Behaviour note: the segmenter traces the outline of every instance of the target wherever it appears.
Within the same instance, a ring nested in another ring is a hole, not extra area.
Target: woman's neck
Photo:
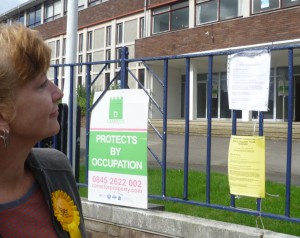
[[[27,157],[29,152],[27,153],[20,153],[20,150],[16,153],[8,153],[8,149],[5,151],[1,151],[0,158],[0,204],[5,203],[16,200],[25,195],[28,190],[31,186],[34,180],[33,176],[31,172],[25,165],[25,161]]]

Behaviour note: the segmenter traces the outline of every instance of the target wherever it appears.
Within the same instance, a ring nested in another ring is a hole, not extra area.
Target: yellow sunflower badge
[[[63,230],[67,231],[70,235],[70,238],[81,238],[81,234],[79,229],[80,219],[79,213],[76,206],[71,198],[68,194],[61,190],[56,190],[58,191],[52,192],[52,203],[54,211],[54,214],[62,226]]]

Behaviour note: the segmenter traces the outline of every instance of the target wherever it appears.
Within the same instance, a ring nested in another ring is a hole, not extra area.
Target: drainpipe
[[[76,120],[77,108],[76,85],[76,81],[74,72],[75,72],[74,68],[70,67],[65,67],[66,71],[65,73],[66,77],[65,76],[64,91],[64,96],[62,102],[67,104],[69,109],[68,114],[69,115],[68,120],[68,130],[67,151],[67,155],[72,165],[74,175],[75,173],[75,159],[76,137]],[[78,17],[78,0],[69,0],[68,3],[67,21],[66,38],[66,64],[71,64],[76,63],[77,47],[77,39]]]
[[[146,28],[147,26],[146,21],[147,7],[147,0],[144,0],[144,37],[146,37],[147,32]]]

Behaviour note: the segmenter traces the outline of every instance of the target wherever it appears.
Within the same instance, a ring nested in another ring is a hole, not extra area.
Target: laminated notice
[[[260,198],[265,198],[265,136],[231,136],[229,148],[228,159],[228,173],[230,192],[231,194],[236,195],[246,196]]]

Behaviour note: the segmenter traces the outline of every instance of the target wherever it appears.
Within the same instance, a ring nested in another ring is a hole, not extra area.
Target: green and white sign
[[[147,138],[148,108],[149,98],[142,89],[121,89],[108,91],[94,108],[92,114],[90,128],[89,163],[89,171],[88,200],[93,201],[140,208],[147,208],[148,204],[147,158]],[[96,91],[94,98],[94,103],[102,93]]]

